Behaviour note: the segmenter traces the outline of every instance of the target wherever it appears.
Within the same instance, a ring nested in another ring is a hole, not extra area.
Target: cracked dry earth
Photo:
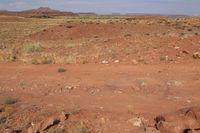
[[[182,114],[188,114],[185,116],[192,116],[192,118],[199,119],[198,109],[190,109],[193,111],[181,111],[167,115],[162,115],[170,112],[174,112],[180,109],[199,105],[200,101],[199,97],[200,93],[199,89],[200,85],[200,71],[198,62],[185,64],[175,64],[117,65],[88,64],[82,65],[61,65],[57,64],[47,65],[32,65],[16,63],[0,63],[0,132],[20,132],[25,133],[31,128],[39,123],[43,122],[43,126],[46,124],[45,132],[49,133],[57,130],[74,131],[78,129],[83,128],[93,133],[152,133],[167,132],[172,133],[186,131],[186,127],[182,130],[171,131],[172,127],[170,122],[174,123],[179,119],[178,116]],[[13,97],[17,101],[13,104],[5,105],[5,97]],[[59,119],[58,123],[54,122],[58,119],[53,119],[64,112],[66,117]],[[193,131],[187,127],[187,132],[199,132],[197,126]],[[66,72],[57,72],[60,67],[66,69]],[[175,127],[179,127],[180,122],[177,122]],[[185,118],[180,121],[189,122]],[[29,133],[34,132],[30,130]]]

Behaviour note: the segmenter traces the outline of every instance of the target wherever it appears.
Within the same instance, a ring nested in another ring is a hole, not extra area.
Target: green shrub
[[[13,104],[16,103],[16,99],[13,98],[9,96],[8,96],[4,98],[4,104],[7,105]]]
[[[42,49],[41,45],[38,43],[31,43],[23,45],[23,50],[25,53],[29,53],[40,52]]]

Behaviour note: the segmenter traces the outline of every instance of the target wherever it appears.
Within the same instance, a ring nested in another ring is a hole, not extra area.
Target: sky
[[[140,13],[161,14],[173,14],[196,15],[200,15],[200,0],[0,0],[0,10],[7,10],[18,11],[36,8],[41,7],[49,7],[53,9],[56,9],[64,11],[83,12],[95,12],[100,14],[115,13]]]

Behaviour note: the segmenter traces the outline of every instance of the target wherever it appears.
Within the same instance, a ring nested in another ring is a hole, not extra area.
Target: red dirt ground
[[[200,104],[200,100],[199,98],[200,74],[199,63],[185,64],[148,65],[140,65],[136,66],[124,65],[61,65],[57,64],[53,65],[23,65],[15,63],[1,63],[0,66],[0,101],[3,101],[4,96],[10,96],[17,98],[18,102],[12,106],[13,115],[9,116],[7,126],[13,126],[20,129],[29,122],[38,121],[47,116],[58,113],[62,111],[79,111],[79,113],[70,116],[66,123],[62,125],[62,128],[69,129],[77,128],[81,124],[96,132],[109,133],[113,132],[118,133],[137,133],[142,129],[134,126],[128,121],[132,118],[137,117],[145,118],[143,119],[152,127],[153,120],[156,116],[165,112],[174,111],[181,108],[191,106],[196,106]],[[65,68],[67,71],[63,73],[58,73],[58,68]]]
[[[51,116],[55,116],[64,111],[70,114],[69,118],[62,123],[53,126],[48,130],[64,129],[68,131],[76,130],[80,128],[84,128],[89,130],[93,133],[158,133],[158,131],[143,131],[150,128],[155,129],[154,124],[154,118],[162,113],[173,112],[182,108],[200,105],[200,93],[199,89],[200,85],[200,31],[199,18],[188,18],[180,21],[173,18],[155,17],[125,19],[103,22],[97,20],[88,22],[80,20],[80,21],[67,22],[38,32],[19,39],[20,45],[16,45],[12,50],[14,57],[13,62],[0,62],[0,132],[4,132],[7,129],[16,129],[26,133],[28,128],[35,124],[44,120]],[[23,53],[22,46],[28,41],[41,43],[43,50],[30,53]],[[55,64],[47,64],[31,65],[29,61],[40,58],[44,55],[53,59]],[[9,96],[17,100],[15,104],[9,105],[5,105],[5,97]],[[75,59],[75,62],[66,62],[65,58]],[[67,72],[58,72],[58,68],[64,68]],[[192,54],[197,53],[197,58]],[[102,63],[103,59],[106,62]],[[28,64],[21,63],[22,61]]]

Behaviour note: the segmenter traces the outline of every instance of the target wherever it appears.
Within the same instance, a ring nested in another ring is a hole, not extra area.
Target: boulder
[[[191,107],[187,108],[181,109],[175,112],[170,113],[158,116],[155,119],[155,125],[158,130],[160,130],[161,133],[188,133],[192,132],[192,133],[196,132],[200,132],[200,107]]]
[[[69,116],[70,115],[63,112],[57,117],[50,117],[45,120],[42,121],[36,124],[33,124],[32,127],[28,128],[28,133],[42,133],[46,130],[52,127],[53,126],[59,124],[57,123],[63,122],[68,119]]]

